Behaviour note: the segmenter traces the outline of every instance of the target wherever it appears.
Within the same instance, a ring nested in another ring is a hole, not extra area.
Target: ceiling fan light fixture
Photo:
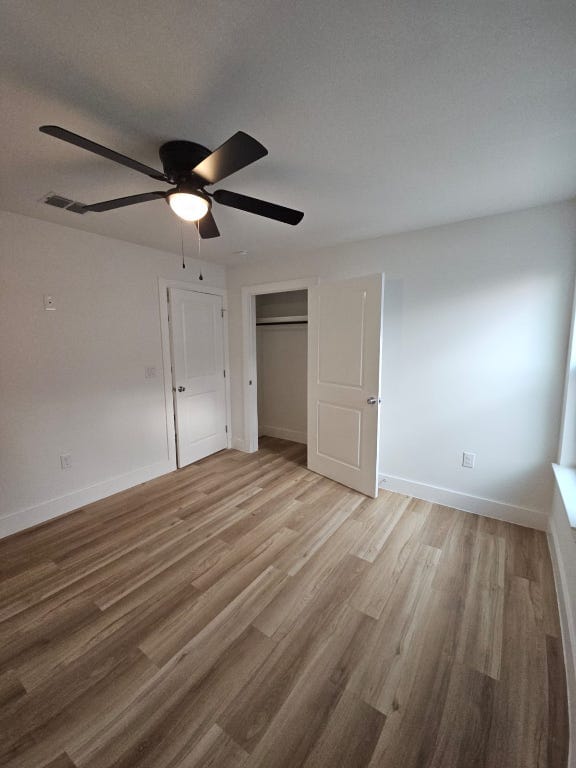
[[[175,214],[185,221],[194,222],[199,220],[206,215],[210,207],[208,200],[199,194],[190,192],[177,191],[168,195],[168,203]]]

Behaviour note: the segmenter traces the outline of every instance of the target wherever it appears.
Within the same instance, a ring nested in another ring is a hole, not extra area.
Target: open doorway
[[[313,279],[242,287],[243,369],[245,384],[243,388],[244,408],[244,435],[238,446],[248,452],[258,451],[259,431],[276,425],[264,423],[271,419],[258,391],[258,349],[257,334],[263,326],[276,323],[278,327],[302,321],[304,315],[282,314],[293,311],[282,297],[263,299],[258,305],[262,314],[258,319],[257,304],[259,296],[303,291],[306,296],[307,343],[306,366],[307,371],[306,394],[307,426],[306,430],[307,464],[309,469],[370,496],[378,494],[378,463],[380,396],[380,369],[384,275],[380,274],[325,281]],[[270,345],[276,353],[279,347],[270,338]],[[273,312],[263,307],[271,304],[277,305]],[[271,401],[279,390],[272,388]],[[296,307],[300,297],[294,296],[293,301]],[[298,430],[284,424],[282,428]]]
[[[307,351],[308,341],[307,334],[308,298],[307,289],[256,295],[257,416],[259,445],[262,437],[274,437],[307,444]]]
[[[298,304],[302,305],[302,296],[306,296],[306,321],[309,289],[318,284],[317,278],[301,279],[242,287],[243,371],[245,378],[244,399],[244,437],[242,441],[242,449],[251,452],[258,450],[260,421],[259,417],[258,376],[258,350],[263,344],[258,345],[257,336],[265,334],[262,330],[263,325],[257,324],[257,301],[260,309],[259,323],[265,318],[272,327],[282,328],[271,323],[280,321],[284,318],[295,318]],[[272,295],[276,298],[263,299],[260,303],[259,297]],[[282,295],[293,294],[287,299],[282,300]],[[262,423],[266,427],[273,427],[277,425]],[[307,379],[303,384],[307,394]],[[260,415],[266,418],[266,413],[261,410]],[[272,341],[274,337],[270,336],[267,340]],[[280,315],[281,311],[289,314]],[[303,429],[307,433],[307,425]],[[301,431],[297,427],[295,431]],[[305,369],[307,376],[307,365]]]

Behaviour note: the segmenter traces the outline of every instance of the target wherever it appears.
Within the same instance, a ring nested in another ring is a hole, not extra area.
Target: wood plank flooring
[[[196,766],[222,768],[364,768],[565,768],[567,760],[568,732],[565,675],[551,564],[545,534],[382,491],[373,501],[306,470],[305,447],[267,437],[256,455],[227,451],[0,542],[0,764],[6,768],[192,768]]]

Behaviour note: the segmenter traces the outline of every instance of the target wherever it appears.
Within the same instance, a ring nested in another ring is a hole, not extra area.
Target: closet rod
[[[298,321],[290,321],[268,322],[264,322],[256,323],[257,326],[261,326],[284,325],[289,325],[308,324],[308,320],[300,320]]]

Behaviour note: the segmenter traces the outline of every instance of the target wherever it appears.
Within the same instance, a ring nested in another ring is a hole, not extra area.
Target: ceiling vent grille
[[[72,205],[74,201],[70,199],[54,194],[50,194],[45,198],[44,202],[48,205],[59,208],[66,208],[71,205]]]
[[[85,205],[68,198],[52,193],[49,193],[43,198],[43,202],[50,206],[62,209],[65,209],[72,212],[80,214],[85,213]]]

